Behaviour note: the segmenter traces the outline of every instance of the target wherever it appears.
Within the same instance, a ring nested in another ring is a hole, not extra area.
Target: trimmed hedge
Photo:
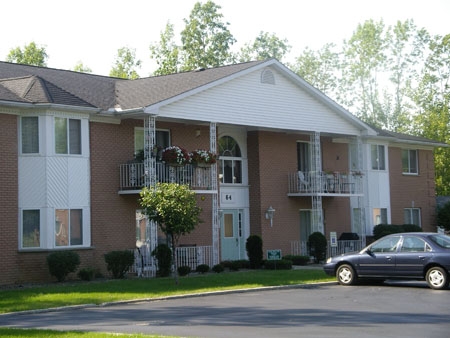
[[[306,265],[309,263],[310,259],[310,257],[309,256],[295,255],[287,255],[283,256],[283,259],[292,261],[292,264],[295,265]]]
[[[46,259],[49,269],[50,274],[56,277],[59,282],[63,282],[66,278],[69,273],[75,272],[77,268],[80,264],[80,258],[77,252],[69,251],[57,251],[49,254]]]
[[[179,276],[184,276],[188,275],[191,271],[191,270],[190,266],[181,266],[177,268],[177,269]]]
[[[264,265],[265,269],[272,270],[291,270],[292,268],[292,262],[291,260],[283,259],[281,260],[266,260],[264,263]]]
[[[125,250],[119,251],[112,251],[104,255],[105,261],[107,265],[107,270],[112,273],[113,278],[118,279],[124,278],[129,269],[134,262],[134,252],[129,250]]]
[[[374,227],[373,231],[374,239],[376,240],[390,234],[392,234],[404,232],[422,232],[422,228],[416,225],[412,224],[404,224],[400,225],[388,224],[379,224]]]

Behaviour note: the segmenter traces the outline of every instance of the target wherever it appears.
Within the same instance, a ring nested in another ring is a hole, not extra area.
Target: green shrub
[[[104,255],[105,261],[107,265],[107,270],[112,273],[113,278],[118,279],[124,278],[129,269],[134,262],[134,252],[129,250],[112,251]]]
[[[374,227],[373,231],[374,239],[376,240],[390,234],[392,234],[404,232],[422,232],[422,228],[416,225],[412,224],[395,225],[393,224],[379,224]]]
[[[249,258],[250,264],[250,268],[255,269],[257,269],[261,267],[263,259],[263,252],[262,248],[263,246],[263,242],[260,236],[256,235],[252,235],[247,238],[246,244],[246,248],[247,254]]]
[[[164,244],[159,244],[152,252],[152,256],[153,256],[157,259],[157,263],[158,267],[157,275],[161,277],[165,277],[169,276],[171,272],[172,258],[172,252],[168,245]]]
[[[450,202],[447,202],[442,206],[438,208],[437,213],[437,222],[438,226],[445,228],[446,230],[450,230]]]
[[[233,271],[237,271],[240,269],[248,269],[250,266],[250,262],[247,260],[236,260],[230,261],[232,260],[221,261],[221,263],[225,269],[226,268],[227,268]]]
[[[216,273],[220,273],[224,271],[224,266],[221,264],[217,264],[213,266],[212,271],[214,271]]]
[[[295,265],[308,265],[306,264],[310,261],[310,257],[309,256],[295,255],[285,255],[287,256],[283,256],[283,259],[292,261],[292,264]]]
[[[59,282],[63,282],[66,278],[69,273],[75,272],[80,263],[80,259],[79,255],[75,252],[71,251],[59,251],[51,253],[47,256],[47,262],[49,269],[50,274],[56,277]]]
[[[205,273],[209,272],[210,268],[209,265],[205,264],[201,264],[197,266],[196,271],[196,272],[201,273]]]
[[[184,276],[188,275],[191,271],[191,270],[190,266],[181,266],[177,268],[177,269],[179,276]]]
[[[326,237],[320,232],[314,232],[309,236],[308,243],[309,247],[310,255],[314,257],[316,263],[320,263],[320,262],[325,260],[326,256],[327,242]]]
[[[264,267],[269,270],[288,270],[292,269],[292,262],[291,260],[283,259],[281,260],[266,260],[264,263]]]
[[[77,274],[80,279],[86,281],[90,281],[94,279],[96,274],[96,270],[94,268],[88,267],[87,268],[83,268],[79,270]]]

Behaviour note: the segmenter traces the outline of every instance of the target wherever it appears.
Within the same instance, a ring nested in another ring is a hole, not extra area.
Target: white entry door
[[[243,216],[242,211],[235,209],[231,210],[223,210],[220,222],[221,226],[221,260],[236,260],[245,259],[245,239],[243,236]]]

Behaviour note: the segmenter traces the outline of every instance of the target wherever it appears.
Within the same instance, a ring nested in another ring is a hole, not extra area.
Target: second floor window
[[[405,149],[403,150],[402,151],[402,172],[406,174],[418,174],[418,161],[417,150]]]
[[[81,154],[81,120],[75,119],[71,119],[55,117],[54,123],[55,137],[55,154]]]
[[[235,139],[229,136],[225,136],[220,138],[218,143],[219,149],[219,173],[220,183],[242,184],[242,164],[241,151],[239,146]]]
[[[385,157],[385,146],[383,145],[371,145],[371,168],[374,170],[386,170]]]
[[[39,121],[37,116],[32,117],[21,117],[21,138],[22,154],[39,153]]]
[[[297,152],[298,170],[305,173],[311,171],[311,155],[310,144],[307,142],[297,142]]]

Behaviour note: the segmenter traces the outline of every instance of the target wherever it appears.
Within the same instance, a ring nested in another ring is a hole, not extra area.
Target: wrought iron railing
[[[307,172],[297,171],[288,175],[288,194],[298,194],[311,195],[315,194],[330,195],[342,194],[349,195],[357,194],[356,195],[363,193],[363,186],[362,173],[358,172],[347,173],[335,172],[331,173],[321,172]]]
[[[203,189],[210,189],[212,180],[211,177],[211,167],[201,167],[192,165],[178,166],[169,166],[162,162],[158,162],[156,165],[156,182],[187,184],[192,188]],[[145,185],[145,170],[143,162],[132,162],[130,163],[120,165],[120,190],[139,190]]]
[[[212,246],[180,246],[176,248],[177,266],[189,266],[193,272],[200,264],[207,264],[211,269],[213,266],[213,253]],[[144,245],[139,248],[134,249],[134,254],[135,258],[134,263],[130,268],[129,272],[139,277],[147,277],[145,278],[155,277],[158,267],[156,258],[151,255],[150,249],[150,245]]]
[[[327,258],[332,257],[349,252],[353,252],[360,251],[366,246],[366,236],[362,236],[357,240],[338,240],[336,246],[332,246],[330,241],[328,241],[327,246]],[[291,241],[291,255],[297,255],[308,256],[310,255],[307,242],[305,241]]]

